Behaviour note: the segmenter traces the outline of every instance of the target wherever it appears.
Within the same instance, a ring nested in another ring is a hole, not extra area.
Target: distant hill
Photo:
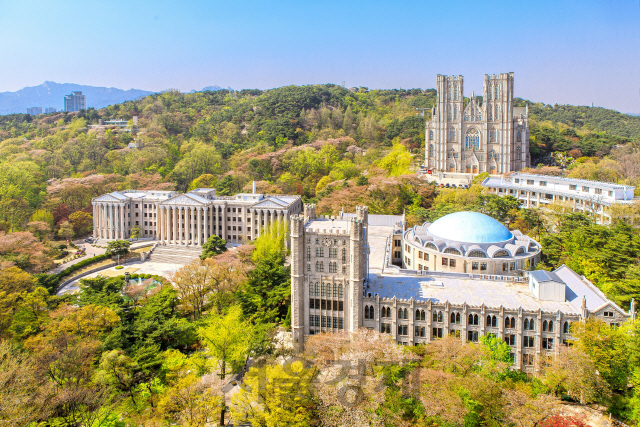
[[[59,111],[64,108],[64,96],[69,94],[73,91],[82,91],[87,98],[87,107],[102,108],[112,104],[116,104],[148,95],[155,92],[136,89],[123,90],[116,88],[98,87],[68,83],[57,83],[46,80],[43,84],[31,87],[26,87],[15,92],[0,92],[0,114],[25,113],[28,107],[50,107],[54,107]]]
[[[212,85],[214,86],[207,86],[200,90],[193,90],[190,92],[188,93],[194,93],[199,92],[210,91],[227,90],[231,91],[234,90],[230,87],[224,88],[220,86],[216,85]]]

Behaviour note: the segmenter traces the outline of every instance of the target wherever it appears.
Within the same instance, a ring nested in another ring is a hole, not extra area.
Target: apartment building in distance
[[[69,112],[74,112],[86,109],[86,96],[80,91],[75,91],[68,95],[64,96],[64,111]]]
[[[27,114],[34,116],[43,114],[43,110],[42,107],[29,107],[31,108],[27,108]]]
[[[594,216],[597,222],[603,224],[610,223],[612,216],[616,211],[623,216],[629,216],[633,214],[631,208],[638,200],[634,195],[635,187],[626,185],[588,180],[553,176],[522,173],[514,173],[507,177],[488,177],[482,183],[489,193],[501,196],[509,195],[518,199],[524,208],[544,207],[552,203],[560,203],[575,212],[580,212]]]

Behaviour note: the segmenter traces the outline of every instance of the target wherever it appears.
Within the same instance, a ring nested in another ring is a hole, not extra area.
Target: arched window
[[[549,332],[553,332],[554,330],[554,326],[553,321],[549,321],[548,330]]]
[[[496,143],[497,141],[497,132],[495,128],[492,128],[489,133],[489,142],[492,143]]]
[[[433,322],[437,322],[438,321],[437,318],[437,313],[438,312],[434,311],[432,313],[432,320]]]
[[[494,121],[499,121],[500,119],[500,107],[497,103],[495,106],[494,104]]]
[[[500,87],[496,85],[494,88],[494,99],[498,100],[500,96],[499,88]]]
[[[529,321],[528,330],[532,330],[531,331],[535,330],[535,323],[534,319],[530,319]],[[525,322],[525,328],[523,329],[527,329],[526,324]]]
[[[404,319],[408,319],[409,318],[408,313],[408,309],[406,308],[404,308],[403,313]]]
[[[479,318],[477,314],[474,314],[473,323],[474,325],[478,325],[479,323]]]
[[[516,142],[521,142],[522,136],[521,138],[521,133],[519,130],[517,133]]]
[[[452,86],[451,83],[448,87],[447,94],[447,98],[448,100],[452,100]]]
[[[369,306],[365,306],[364,309],[364,317],[365,319],[369,319]]]
[[[438,321],[437,319],[438,322],[443,322],[443,315],[441,311],[438,311],[438,319],[437,317]]]
[[[487,94],[488,94],[488,100],[492,100],[493,98],[493,83],[491,83]]]
[[[448,247],[442,252],[449,254],[460,255],[460,251],[458,249],[450,247]]]
[[[331,295],[331,285],[332,284],[328,283],[326,285],[326,297],[331,297],[332,293]]]
[[[493,116],[491,107],[490,105],[488,111],[487,116],[487,120],[489,121],[493,121]]]
[[[492,316],[492,321],[491,326],[493,327],[497,327],[497,318],[494,314],[494,316]]]
[[[386,312],[386,307],[382,306],[384,307],[381,307],[381,316],[382,318],[386,318],[387,317]]]
[[[506,250],[498,250],[500,251],[496,251],[496,252],[493,256],[493,258],[497,258],[508,257],[510,256],[508,251]]]
[[[426,248],[431,249],[436,251],[438,250],[434,243],[432,243],[430,242],[425,245]]]
[[[458,119],[458,107],[456,104],[454,107],[454,114],[453,119],[456,120]],[[457,98],[457,93],[456,96]]]
[[[343,298],[343,286],[339,284],[337,285],[338,287],[338,292],[337,297],[339,298]]]
[[[452,148],[447,154],[447,158],[454,158],[454,159],[458,157],[457,153],[456,153],[455,149]]]
[[[452,120],[452,113],[451,106],[449,105],[447,105],[447,116],[448,120]]]
[[[478,250],[471,250],[467,255],[468,257],[485,258],[486,258],[486,254],[482,251]]]
[[[433,157],[434,155],[434,148],[433,144],[430,144],[429,147],[429,157]],[[430,131],[431,134],[434,132]]]
[[[524,322],[524,329],[527,330],[529,329],[529,319],[525,319]]]
[[[516,328],[516,321],[514,317],[511,317],[511,328]]]
[[[417,309],[415,312],[415,320],[420,320],[420,310]]]
[[[471,128],[466,132],[465,146],[467,150],[475,149],[478,150],[480,149],[480,137],[479,133],[475,128]]]
[[[523,247],[518,247],[518,249],[517,249],[515,254],[517,255],[519,254],[523,254],[525,252]]]
[[[486,322],[486,326],[491,326],[491,316],[489,315],[487,315]],[[505,321],[505,327],[508,327],[506,323],[508,321],[508,317]]]
[[[563,325],[563,333],[569,333],[570,330],[570,326],[568,321],[565,321]]]
[[[544,320],[542,328],[542,331],[545,332],[548,330],[548,324],[547,320]]]
[[[400,308],[398,310],[398,319],[403,319],[403,310],[404,309]]]
[[[455,323],[458,324],[461,322],[461,318],[460,313],[456,313],[455,318]]]
[[[325,283],[322,283],[321,286],[321,296],[324,297],[326,293],[326,290]]]
[[[455,142],[456,140],[456,129],[454,128],[449,128],[448,134],[448,138],[449,142]]]
[[[455,100],[459,100],[459,87],[456,83],[456,85],[454,85],[454,98]]]
[[[507,316],[504,320],[504,327],[507,328],[511,328],[510,318],[508,317]]]
[[[320,296],[320,286],[318,282],[316,282],[315,285],[315,296]]]
[[[468,324],[473,325],[473,316],[474,315],[470,314],[468,316]]]
[[[451,313],[450,318],[450,323],[455,323],[455,313]]]
[[[431,142],[434,138],[434,134],[433,130],[429,130],[429,139]]]
[[[516,150],[516,158],[517,160],[521,160],[522,156],[521,152],[521,148],[519,147],[517,147]]]
[[[426,317],[425,310],[421,310],[421,313],[420,320],[425,321],[426,319]]]

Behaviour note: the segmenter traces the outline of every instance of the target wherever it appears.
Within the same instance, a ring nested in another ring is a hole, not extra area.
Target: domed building
[[[493,275],[520,275],[521,270],[530,270],[540,261],[541,251],[540,246],[536,241],[516,230],[511,231],[498,221],[482,213],[465,211],[449,214],[433,222],[413,227],[403,233],[403,264],[406,269]]]

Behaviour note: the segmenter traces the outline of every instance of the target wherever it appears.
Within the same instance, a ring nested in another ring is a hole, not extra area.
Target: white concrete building
[[[521,173],[514,173],[509,177],[488,177],[482,182],[482,186],[488,189],[489,193],[504,196],[510,195],[518,199],[524,208],[544,207],[552,203],[562,203],[574,212],[582,212],[596,217],[598,223],[608,223],[611,219],[611,207],[616,205],[623,206],[629,206],[639,200],[634,195],[635,187],[631,186],[595,181],[562,177]]]
[[[301,196],[277,195],[270,195],[251,193],[232,196],[215,196],[215,189],[199,188],[184,194],[172,191],[156,191],[128,190],[110,193],[93,199],[94,223],[94,237],[107,240],[131,238],[131,229],[136,226],[140,228],[140,237],[156,239],[167,244],[195,245],[200,246],[212,235],[217,235],[231,243],[242,243],[256,238],[259,234],[260,229],[277,220],[289,221],[290,216],[302,211]]]

